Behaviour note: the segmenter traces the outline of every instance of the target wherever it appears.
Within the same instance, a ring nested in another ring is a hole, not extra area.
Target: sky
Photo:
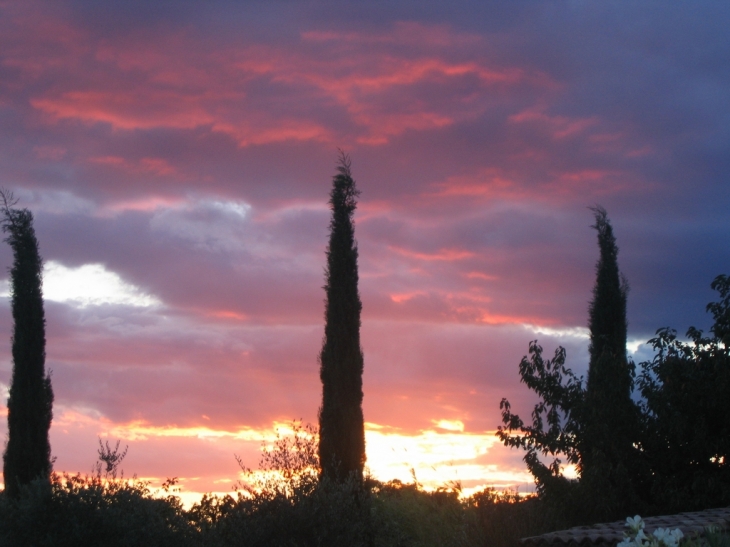
[[[183,493],[229,492],[240,475],[234,454],[255,469],[263,446],[297,420],[316,425],[321,390],[317,360],[323,337],[324,273],[329,218],[328,197],[340,148],[350,155],[360,198],[355,218],[359,255],[367,463],[375,478],[416,480],[430,487],[456,480],[469,490],[489,486],[532,488],[520,452],[502,447],[494,436],[502,397],[527,418],[535,399],[519,381],[518,364],[534,339],[550,354],[562,344],[572,369],[584,375],[587,364],[587,315],[598,254],[591,205],[606,207],[617,237],[620,268],[630,283],[628,353],[637,363],[652,356],[646,342],[660,326],[708,328],[712,278],[728,271],[730,215],[730,5],[718,2],[538,1],[534,2],[132,1],[123,2],[0,0],[0,183],[32,211],[43,258],[48,356],[55,396],[51,441],[56,471],[90,472],[100,439],[130,447],[122,469],[157,484],[178,476]],[[6,394],[11,372],[8,268],[13,256],[5,243],[0,248],[0,389]]]

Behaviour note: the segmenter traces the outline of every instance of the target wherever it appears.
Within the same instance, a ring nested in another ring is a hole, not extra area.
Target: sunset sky
[[[629,354],[638,362],[652,355],[645,343],[659,327],[709,327],[710,281],[730,268],[730,5],[722,2],[509,2],[81,1],[0,1],[0,183],[33,212],[45,268],[47,360],[56,394],[51,439],[56,471],[89,472],[96,458],[97,437],[130,446],[123,470],[158,483],[177,475],[185,492],[229,491],[239,475],[234,453],[256,468],[262,443],[293,418],[316,424],[320,393],[317,357],[323,334],[324,269],[329,217],[327,202],[339,147],[349,154],[361,197],[355,217],[363,308],[364,396],[368,465],[377,479],[408,478],[413,467],[420,482],[432,486],[459,479],[468,488],[531,484],[520,453],[503,448],[494,437],[502,397],[527,416],[534,400],[519,380],[517,367],[531,340],[538,339],[548,353],[563,344],[572,369],[585,373],[588,341],[586,323],[598,249],[589,205],[606,207],[620,246],[619,263],[629,282]],[[10,374],[9,247],[0,245],[0,390],[5,400]],[[3,406],[0,435],[7,435]]]

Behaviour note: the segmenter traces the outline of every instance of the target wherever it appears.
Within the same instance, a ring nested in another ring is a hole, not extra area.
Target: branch
[[[0,206],[0,210],[4,217],[2,224],[3,230],[6,231],[9,227],[16,228],[17,224],[15,220],[14,210],[13,208],[19,201],[10,190],[0,186],[0,200],[2,203]]]

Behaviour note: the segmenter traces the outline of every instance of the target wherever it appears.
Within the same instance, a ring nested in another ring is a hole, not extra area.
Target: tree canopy
[[[642,363],[638,383],[643,400],[643,432],[641,444],[650,468],[651,489],[655,498],[665,500],[669,511],[699,509],[730,504],[730,378],[730,276],[718,275],[710,286],[719,293],[719,300],[708,304],[706,310],[712,314],[713,322],[709,334],[691,326],[686,333],[687,341],[680,341],[675,330],[667,327],[657,330],[657,336],[649,341],[655,352],[654,359]]]

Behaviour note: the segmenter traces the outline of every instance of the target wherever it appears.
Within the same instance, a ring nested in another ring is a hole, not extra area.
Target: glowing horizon
[[[494,431],[474,432],[463,431],[464,424],[457,420],[433,420],[433,427],[416,432],[405,433],[397,428],[366,422],[366,472],[381,481],[398,480],[406,484],[416,482],[428,491],[460,483],[464,497],[488,487],[499,489],[516,489],[524,493],[534,490],[532,478],[524,469],[516,469],[510,460],[504,461],[506,449],[500,445]],[[190,504],[206,493],[231,493],[234,485],[241,477],[233,454],[243,454],[244,463],[256,473],[261,451],[271,449],[276,438],[289,436],[293,433],[292,422],[274,422],[267,428],[218,429],[201,425],[182,427],[173,425],[157,426],[138,420],[123,424],[116,424],[105,418],[88,411],[63,410],[52,426],[52,439],[84,430],[100,431],[99,438],[103,441],[120,441],[122,447],[130,447],[129,456],[135,456],[135,444],[171,438],[188,446],[204,444],[216,444],[216,451],[230,450],[230,470],[211,474],[210,469],[200,468],[198,473],[177,477],[186,504]],[[134,468],[123,462],[120,468],[126,477],[134,476],[152,483],[153,489],[170,477],[138,475]],[[495,450],[502,453],[489,463],[484,460]],[[94,444],[89,446],[89,470],[92,466],[91,456],[96,448]],[[58,474],[69,470],[56,469]]]

